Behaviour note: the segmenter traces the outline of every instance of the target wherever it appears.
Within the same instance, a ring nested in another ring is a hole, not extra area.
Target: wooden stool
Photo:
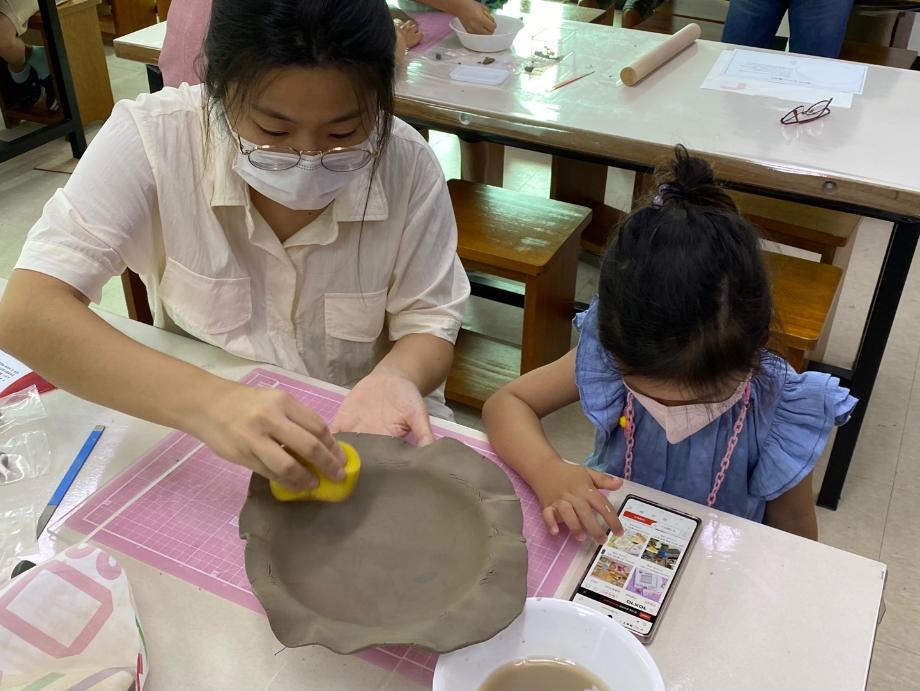
[[[819,343],[835,300],[843,272],[839,267],[765,251],[765,256],[772,280],[775,320],[771,333],[770,347],[780,353],[796,370],[801,371],[807,367],[808,355]]]
[[[169,3],[166,1],[164,8],[159,8],[157,0],[102,0],[98,8],[98,20],[103,37],[110,40],[117,38],[157,23],[157,19],[164,22]]]
[[[461,180],[451,180],[448,184],[458,227],[458,254],[467,270],[524,284],[524,321],[521,348],[489,337],[463,330],[458,340],[453,369],[447,381],[446,395],[451,400],[480,408],[485,400],[500,387],[517,376],[562,357],[571,347],[571,327],[581,231],[590,223],[591,211],[587,208]]]
[[[154,321],[150,308],[146,288],[139,275],[127,268],[122,275],[122,283],[128,316],[132,319],[152,326]]]
[[[841,60],[906,69],[911,69],[917,57],[917,51],[913,50],[870,44],[847,40],[843,44],[840,55]]]
[[[862,217],[811,206],[734,191],[729,191],[741,213],[762,231],[766,240],[802,249],[821,255],[821,263],[834,264],[839,250],[848,246]]]
[[[83,125],[108,118],[114,105],[112,91],[96,13],[96,6],[100,0],[69,0],[57,5],[63,39],[74,86],[77,103]],[[23,120],[45,124],[57,122],[63,118],[61,111],[49,112],[43,108],[13,110],[5,105],[8,101],[0,87],[0,109],[7,127],[14,126]],[[48,45],[40,13],[30,17],[28,27],[33,36],[27,36],[28,42]],[[0,84],[8,85],[8,69],[0,71]],[[55,82],[55,90],[60,94],[60,85]]]

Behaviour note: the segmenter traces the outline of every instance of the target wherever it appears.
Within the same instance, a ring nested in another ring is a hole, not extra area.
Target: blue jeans
[[[726,43],[763,48],[770,48],[785,11],[789,10],[790,28],[790,48],[792,52],[832,58],[838,58],[844,38],[853,0],[731,0],[721,40]]]

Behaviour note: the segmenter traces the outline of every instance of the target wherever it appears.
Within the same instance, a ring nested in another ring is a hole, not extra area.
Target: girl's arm
[[[595,512],[601,516],[609,527],[618,533],[622,531],[613,508],[598,489],[616,490],[623,481],[604,474],[565,462],[548,441],[540,421],[543,417],[580,399],[575,380],[575,349],[556,361],[526,374],[502,388],[487,401],[483,409],[483,418],[490,441],[500,457],[512,467],[534,490],[544,507],[544,518],[552,534],[557,534],[560,518],[578,539],[583,539],[585,532],[600,543],[604,541],[606,530],[598,523]]]
[[[818,532],[814,498],[812,487],[812,473],[809,473],[799,484],[776,499],[767,503],[764,522],[769,526],[813,540],[818,540]]]
[[[221,456],[294,488],[304,488],[316,482],[312,475],[292,457],[290,451],[314,462],[331,477],[343,466],[331,436],[319,416],[284,393],[247,387],[221,378],[134,341],[110,325],[88,308],[88,299],[68,283],[38,272],[20,269],[13,272],[0,304],[0,348],[29,365],[56,385],[80,397],[146,420],[185,431],[202,440]]]

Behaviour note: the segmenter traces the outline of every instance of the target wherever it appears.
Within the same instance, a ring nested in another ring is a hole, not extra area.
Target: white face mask
[[[251,187],[266,197],[288,208],[296,210],[312,210],[323,209],[332,202],[340,191],[360,175],[366,166],[351,171],[339,172],[330,170],[320,165],[320,156],[304,156],[296,166],[285,170],[265,170],[252,165],[247,156],[240,152],[233,164],[233,170]],[[243,148],[247,150],[258,148],[255,144],[240,138]],[[366,141],[354,148],[361,149],[369,149],[369,142]],[[363,159],[366,155],[357,150],[353,155],[358,159]]]
[[[680,406],[667,406],[654,399],[639,393],[627,386],[634,397],[665,431],[668,442],[672,444],[678,443],[698,432],[713,422],[734,406],[743,396],[748,379],[741,383],[733,394],[723,401],[715,403],[699,403]]]

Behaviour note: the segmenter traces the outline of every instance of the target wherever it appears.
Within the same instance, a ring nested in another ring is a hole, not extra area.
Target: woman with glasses
[[[385,4],[378,0],[215,0],[206,46],[207,68],[203,85],[170,89],[118,105],[65,187],[55,194],[32,230],[0,306],[0,346],[75,395],[195,435],[222,457],[299,490],[316,482],[295,458],[307,458],[333,479],[342,476],[343,460],[331,434],[341,429],[400,435],[412,431],[422,444],[432,438],[427,414],[449,416],[442,392],[470,285],[456,255],[456,226],[440,167],[424,141],[407,125],[392,117],[395,31]],[[190,335],[255,362],[265,362],[353,388],[329,430],[317,414],[281,392],[250,388],[217,377],[131,340],[88,309],[108,280],[128,267],[146,283],[156,326]]]

